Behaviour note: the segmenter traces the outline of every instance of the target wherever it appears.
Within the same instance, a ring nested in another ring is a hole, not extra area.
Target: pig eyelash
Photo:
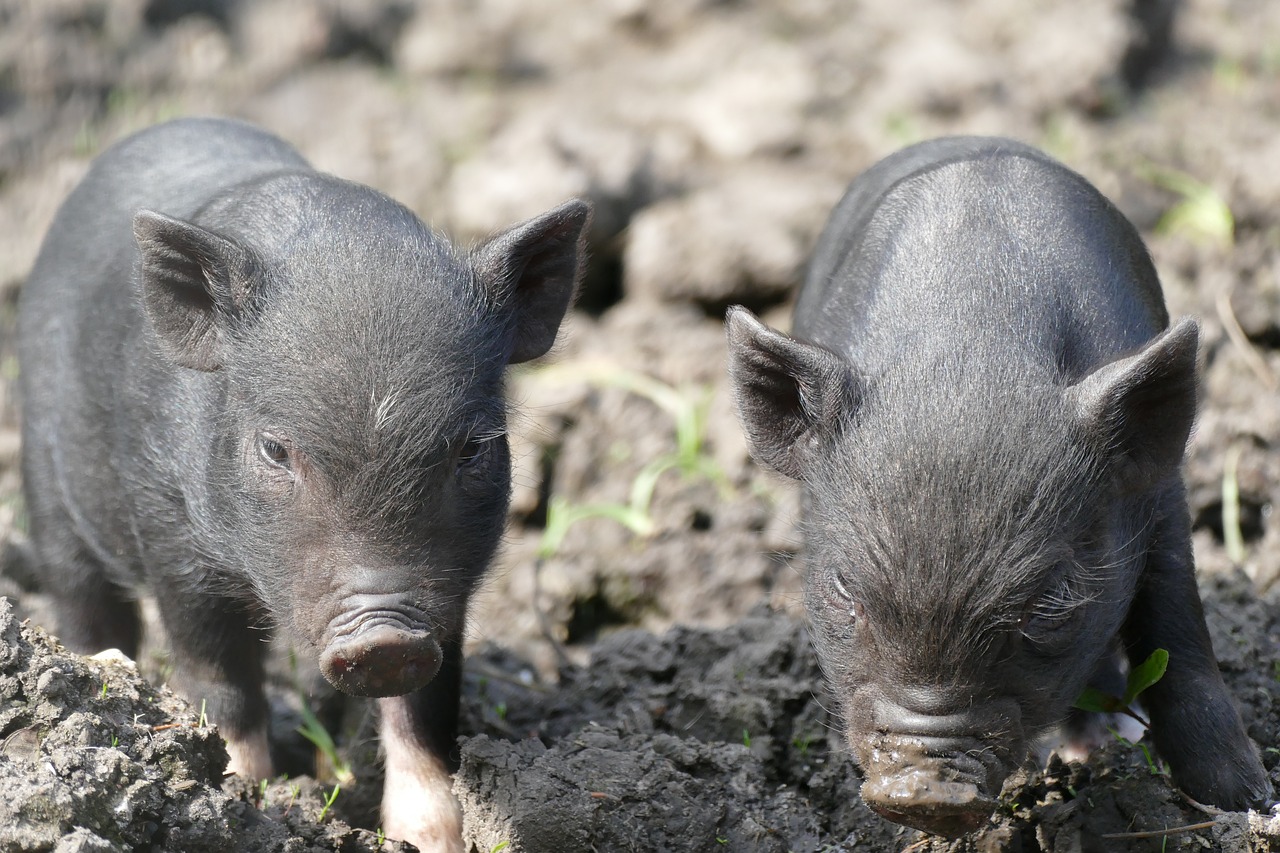
[[[269,466],[286,471],[292,472],[292,464],[291,455],[286,444],[269,433],[263,433],[258,436],[258,455]]]
[[[848,613],[856,619],[860,619],[864,618],[864,609],[862,603],[855,598],[849,591],[838,572],[831,576],[832,585],[840,598],[842,603],[847,606]]]
[[[506,435],[505,431],[498,430],[488,432],[472,434],[463,441],[459,454],[458,463],[459,468],[469,467],[477,462],[484,454],[489,443],[502,438]]]
[[[1039,598],[1026,614],[1024,625],[1033,621],[1039,621],[1047,630],[1051,631],[1066,622],[1081,609],[1099,598],[1096,592],[1085,592],[1077,589],[1072,585],[1065,584],[1055,588]],[[1038,637],[1043,635],[1045,631],[1035,631],[1029,636]],[[1024,636],[1028,636],[1028,632],[1023,630]]]

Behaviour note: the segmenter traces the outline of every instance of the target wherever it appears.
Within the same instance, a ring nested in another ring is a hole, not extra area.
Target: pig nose
[[[950,838],[969,832],[984,824],[997,805],[994,795],[1004,779],[1004,769],[990,759],[989,751],[976,739],[894,734],[874,737],[870,754],[863,767],[866,778],[860,794],[868,806],[890,820]]]
[[[975,785],[957,782],[944,782],[927,770],[916,770],[887,779],[867,780],[861,788],[861,797],[867,805],[888,820],[948,838],[955,838],[973,831],[985,824],[996,808],[996,800],[982,794]]]
[[[393,624],[381,623],[333,640],[321,654],[319,664],[324,677],[338,690],[351,695],[370,697],[382,697],[403,695],[423,687],[435,677],[442,663],[442,651],[438,642],[428,631],[407,629]]]
[[[1020,711],[1012,700],[990,699],[956,712],[946,712],[947,706],[956,707],[956,701],[923,702],[917,694],[900,703],[881,695],[870,703],[876,731],[860,748],[851,731],[851,744],[859,754],[866,779],[860,794],[869,807],[890,820],[951,839],[982,827],[997,806],[996,798],[1009,769],[1007,760],[1021,742]]]

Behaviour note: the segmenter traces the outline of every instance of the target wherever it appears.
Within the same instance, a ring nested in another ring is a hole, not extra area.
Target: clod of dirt
[[[638,630],[619,632],[598,642],[589,666],[565,668],[558,690],[533,683],[530,668],[496,647],[470,657],[463,730],[462,763],[454,788],[464,807],[464,833],[471,850],[535,853],[572,850],[753,851],[885,850],[948,851],[1076,850],[1085,853],[1122,850],[1233,851],[1270,848],[1280,842],[1280,818],[1256,812],[1210,816],[1192,807],[1159,771],[1158,756],[1119,741],[1095,753],[1084,766],[1052,757],[1044,770],[1017,772],[1007,781],[994,814],[975,832],[953,841],[909,830],[874,815],[858,796],[863,777],[840,744],[837,721],[829,715],[820,673],[803,625],[785,614],[761,608],[724,630],[677,628],[660,637]],[[1243,574],[1219,577],[1205,588],[1211,611],[1225,617],[1215,639],[1229,684],[1243,702],[1251,733],[1263,743],[1275,742],[1277,720],[1259,660],[1280,614],[1276,595],[1260,600]],[[1225,647],[1237,638],[1251,650],[1234,666]],[[1249,625],[1225,618],[1228,613],[1249,617]]]
[[[15,853],[142,850],[193,853],[236,851],[394,851],[411,849],[396,842],[379,843],[373,833],[317,817],[324,804],[319,785],[277,781],[258,793],[263,808],[255,807],[247,785],[234,794],[221,788],[228,758],[224,742],[191,706],[168,690],[155,688],[139,677],[133,662],[116,653],[87,658],[69,653],[40,629],[18,620],[10,600],[0,596],[0,849]]]
[[[588,668],[564,670],[560,690],[549,694],[521,688],[515,681],[487,680],[482,690],[467,692],[467,726],[481,733],[462,741],[462,764],[455,786],[465,813],[464,833],[473,850],[488,851],[507,841],[506,851],[558,851],[594,849],[812,851],[836,838],[847,844],[863,841],[885,850],[904,830],[877,817],[856,797],[861,778],[846,754],[833,750],[831,723],[821,704],[821,678],[802,625],[789,617],[760,609],[724,632],[677,628],[660,638],[637,629],[614,634],[599,643]],[[493,707],[504,709],[500,726],[494,718]]]

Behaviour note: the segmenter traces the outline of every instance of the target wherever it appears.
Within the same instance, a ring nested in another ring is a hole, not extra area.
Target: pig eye
[[[488,437],[469,436],[463,444],[459,452],[457,466],[459,471],[467,470],[476,466],[483,459],[490,441]]]
[[[1038,650],[1051,654],[1072,646],[1078,630],[1084,623],[1088,600],[1069,597],[1058,591],[1042,597],[1022,619],[1020,627],[1021,634]]]
[[[862,620],[865,616],[862,603],[856,599],[848,589],[841,575],[837,572],[831,576],[831,584],[841,604],[847,607],[848,611],[855,619]]]
[[[288,471],[292,470],[290,454],[286,446],[274,437],[268,434],[261,434],[258,439],[258,452],[261,459],[269,465]]]

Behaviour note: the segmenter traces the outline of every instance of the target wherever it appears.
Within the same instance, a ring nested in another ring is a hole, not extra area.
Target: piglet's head
[[[891,820],[952,837],[985,824],[1007,775],[1026,755],[1029,741],[1062,719],[1124,621],[1141,569],[1153,489],[1174,487],[1194,413],[1196,326],[1185,320],[1136,351],[1079,377],[1056,375],[1055,368],[1001,363],[980,352],[891,366],[881,376],[865,376],[844,356],[768,329],[742,308],[727,316],[729,369],[742,425],[756,461],[805,485],[806,608],[817,653],[844,721],[846,740],[864,770],[863,800]]]
[[[210,555],[223,583],[264,604],[300,647],[314,650],[322,672],[340,691],[367,696],[399,695],[420,688],[435,676],[443,657],[442,645],[460,641],[467,600],[499,542],[511,487],[503,377],[505,366],[539,357],[550,349],[579,279],[590,207],[575,200],[503,232],[471,252],[459,252],[400,205],[369,189],[309,172],[270,179],[252,193],[228,198],[203,213],[199,225],[145,210],[135,217],[140,294],[157,346],[179,368],[180,381],[221,401],[212,442],[172,464],[189,468],[185,510],[218,553]]]

